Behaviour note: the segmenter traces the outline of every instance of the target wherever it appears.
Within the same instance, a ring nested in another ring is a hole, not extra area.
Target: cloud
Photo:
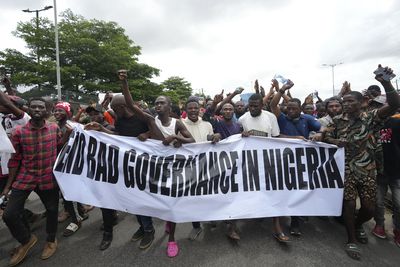
[[[161,69],[161,76],[154,81],[162,81],[173,75],[184,77],[196,89],[204,88],[205,92],[211,95],[223,88],[229,91],[239,86],[245,86],[249,91],[255,79],[259,79],[266,89],[274,74],[278,73],[292,79],[295,83],[294,91],[298,97],[303,97],[317,88],[323,98],[332,95],[332,83],[331,68],[321,67],[323,63],[345,63],[335,68],[335,87],[338,91],[343,80],[350,80],[355,89],[363,89],[370,84],[375,83],[372,73],[378,63],[397,67],[399,59],[400,32],[396,29],[400,22],[400,1],[390,0],[366,0],[362,1],[348,0],[325,1],[311,0],[296,1],[262,0],[193,0],[183,1],[179,0],[113,1],[89,0],[83,1],[71,0],[57,2],[59,12],[69,8],[75,13],[90,18],[116,22],[125,29],[128,36],[143,48],[140,61]],[[8,10],[0,19],[2,26],[0,33],[7,35],[15,28],[18,20],[29,20],[33,14],[23,13],[19,10],[26,8],[39,8],[53,3],[50,1],[17,1],[6,1],[2,7]],[[1,43],[0,48],[21,46],[20,42],[11,36]],[[40,13],[53,21],[53,13],[48,11]]]

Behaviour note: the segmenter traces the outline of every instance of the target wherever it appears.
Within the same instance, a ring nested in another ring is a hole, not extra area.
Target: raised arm
[[[263,103],[264,105],[269,102],[270,97],[272,97],[275,93],[275,91],[279,91],[279,84],[277,80],[276,79],[272,79],[274,80],[271,80],[271,86],[269,91],[268,94],[263,97]]]
[[[244,88],[240,87],[238,87],[234,92],[230,94],[220,102],[220,103],[217,107],[215,111],[215,114],[219,115],[223,105],[227,103],[230,103],[232,100],[236,95],[240,95],[243,92]]]
[[[129,109],[133,112],[138,115],[140,119],[148,123],[151,119],[153,117],[143,111],[140,107],[135,104],[130,93],[128,84],[127,79],[127,71],[125,70],[121,70],[119,71],[118,72],[118,76],[122,84],[122,92],[125,98],[126,104]]]
[[[382,107],[378,110],[378,116],[381,118],[385,118],[389,116],[393,115],[400,106],[400,99],[399,95],[395,90],[389,78],[384,77],[389,76],[393,74],[393,70],[389,67],[385,67],[384,70],[384,74],[379,74],[375,76],[375,79],[381,83],[385,90],[388,105],[386,105]]]
[[[2,80],[2,84],[4,85],[6,89],[6,93],[9,95],[14,95],[12,96],[16,95],[16,94],[15,90],[11,87],[11,82],[9,78],[5,77]]]
[[[280,107],[279,109],[278,104],[282,96],[283,95],[284,95],[286,90],[290,89],[295,84],[290,80],[288,80],[286,84],[284,84],[280,90],[276,93],[270,103],[270,107],[273,114],[274,113],[277,118],[279,118],[281,114]]]
[[[4,92],[0,91],[0,105],[7,109],[7,110],[18,118],[22,118],[24,114],[24,111],[23,111],[13,104],[13,103],[10,99]]]

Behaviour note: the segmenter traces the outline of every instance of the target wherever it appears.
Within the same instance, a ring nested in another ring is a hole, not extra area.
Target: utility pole
[[[343,64],[343,62],[339,62],[341,63],[327,64],[322,64],[322,66],[327,67],[331,67],[332,73],[332,83],[333,89],[332,93],[333,91],[333,96],[335,96],[335,92],[334,77],[334,70],[335,66]]]
[[[39,38],[38,34],[39,30],[39,12],[47,10],[53,8],[53,6],[45,6],[44,8],[35,10],[26,9],[22,10],[24,12],[31,13],[35,12],[36,14],[36,30],[35,37],[38,38]],[[39,52],[40,48],[38,44],[36,48],[37,58],[37,62],[38,68],[39,70],[40,61],[40,57]],[[40,89],[40,82],[38,85],[39,91]]]

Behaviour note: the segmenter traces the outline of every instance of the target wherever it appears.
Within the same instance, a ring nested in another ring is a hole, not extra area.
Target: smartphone
[[[397,76],[394,73],[388,74],[385,72],[384,73],[384,68],[380,66],[380,67],[377,68],[374,72],[375,75],[382,75],[382,77],[385,81],[389,81],[395,77]]]

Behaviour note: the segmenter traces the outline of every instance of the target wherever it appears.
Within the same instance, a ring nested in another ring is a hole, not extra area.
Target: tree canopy
[[[162,93],[165,95],[169,96],[174,103],[179,103],[186,100],[192,93],[192,91],[191,84],[180,77],[176,76],[171,76],[166,80],[161,83],[161,87],[164,92]]]
[[[71,10],[66,10],[60,15],[59,30],[60,64],[61,68],[62,88],[63,92],[69,91],[84,94],[89,94],[94,92],[119,91],[120,87],[116,73],[119,68],[128,70],[129,84],[135,98],[147,101],[153,101],[156,96],[161,94],[162,90],[161,86],[149,80],[159,74],[159,70],[146,64],[137,62],[141,48],[137,45],[125,34],[125,30],[116,23],[93,19],[89,20],[79,15],[74,14]],[[14,49],[6,49],[0,52],[0,67],[5,68],[12,78],[14,85],[30,86],[39,84],[44,88],[55,88],[56,81],[55,60],[54,24],[46,18],[39,18],[39,28],[36,28],[36,17],[28,22],[19,22],[16,31],[12,33],[26,42],[29,53],[24,54]]]

